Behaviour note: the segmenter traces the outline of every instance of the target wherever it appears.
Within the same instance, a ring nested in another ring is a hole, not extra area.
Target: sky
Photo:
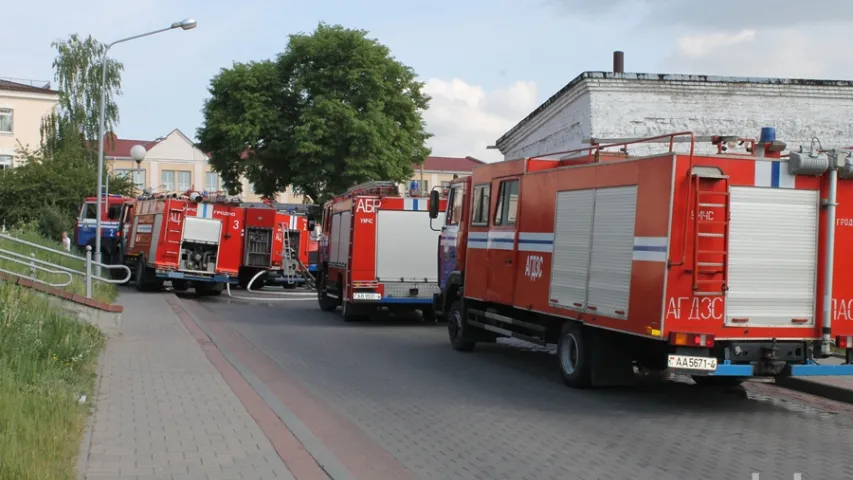
[[[710,3],[685,0],[412,0],[400,3],[389,0],[315,0],[307,3],[288,0],[136,0],[132,2],[93,0],[80,4],[55,0],[42,0],[38,5],[15,1],[3,6],[4,38],[15,40],[0,43],[0,77],[54,80],[51,64],[56,54],[49,43],[75,33],[105,42],[167,26],[189,16],[199,21],[196,30],[175,30],[115,46],[110,55],[124,64],[123,91],[118,101],[121,119],[116,131],[120,138],[151,140],[178,128],[192,139],[203,120],[201,112],[211,77],[233,63],[272,58],[286,47],[288,34],[312,32],[320,21],[364,30],[391,49],[392,55],[415,70],[432,100],[424,116],[433,138],[429,141],[434,156],[471,156],[491,162],[502,158],[498,151],[485,148],[582,71],[611,71],[613,50],[625,51],[625,71],[640,73],[682,73],[736,76],[853,79],[853,49],[848,48],[853,12],[852,0],[809,0],[807,8],[798,0],[716,0]]]

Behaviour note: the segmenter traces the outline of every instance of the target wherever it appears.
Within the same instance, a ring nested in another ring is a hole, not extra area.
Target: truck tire
[[[456,300],[451,305],[447,312],[449,340],[453,349],[458,351],[469,352],[474,350],[476,343],[473,339],[473,333],[467,323],[467,314],[464,308],[461,300]]]
[[[144,258],[140,256],[137,262],[135,271],[135,275],[134,279],[137,291],[141,292],[145,292],[149,290],[148,286],[149,287],[146,276],[146,267],[144,262]]]
[[[582,324],[575,322],[567,322],[562,329],[558,345],[557,355],[562,377],[566,384],[575,388],[585,388],[591,386],[591,356],[588,350],[589,343],[587,340],[589,336]]]
[[[326,276],[321,274],[320,280],[317,287],[318,303],[321,310],[325,312],[329,312],[333,311],[338,307],[337,302],[326,294],[327,288]]]
[[[359,309],[351,303],[344,300],[341,305],[342,305],[342,314],[344,321],[349,322],[357,322],[366,320],[367,316],[357,313]]]
[[[424,307],[421,311],[423,319],[426,322],[434,323],[438,323],[438,318],[435,311],[432,307]]]
[[[172,286],[174,291],[177,292],[184,292],[188,290],[189,288],[189,282],[185,280],[172,280]]]

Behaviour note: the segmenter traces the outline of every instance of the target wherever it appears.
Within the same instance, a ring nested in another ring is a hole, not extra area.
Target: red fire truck
[[[176,291],[185,290],[192,286],[198,295],[211,294],[220,294],[226,282],[235,283],[243,253],[243,240],[242,231],[245,218],[245,209],[239,206],[239,202],[224,197],[207,199],[197,192],[192,192],[187,195],[140,197],[132,208],[132,223],[129,234],[125,264],[135,271],[135,283],[140,291],[160,288],[164,280],[171,280]]]
[[[441,293],[435,297],[435,307],[447,314],[450,343],[455,350],[471,351],[477,343],[508,336],[544,345],[556,343],[562,378],[574,388],[628,383],[636,366],[691,375],[700,385],[734,384],[753,376],[853,375],[853,277],[853,255],[835,255],[834,243],[853,245],[853,229],[844,227],[853,216],[853,172],[848,151],[792,152],[782,158],[785,144],[775,139],[775,129],[766,127],[759,141],[713,136],[718,154],[694,155],[695,136],[688,132],[636,141],[670,143],[669,153],[638,157],[603,153],[603,147],[633,148],[631,142],[489,164],[475,168],[471,176],[453,181],[439,248]],[[847,350],[845,365],[823,365],[815,359],[828,357],[831,345]],[[689,138],[690,154],[674,153],[673,144],[678,136]],[[745,143],[748,153],[731,153]]]
[[[394,182],[370,182],[353,188],[327,202],[324,208],[317,287],[320,309],[330,312],[340,305],[345,321],[361,320],[380,307],[396,311],[420,310],[426,319],[435,318],[431,300],[438,288],[433,252],[438,240],[438,232],[429,228],[427,221],[429,198],[401,195]],[[447,200],[437,198],[433,202],[443,211]]]
[[[240,286],[246,288],[251,280],[261,271],[266,271],[268,275],[263,275],[254,280],[250,288],[260,288],[267,283],[279,284],[286,288],[306,283],[309,249],[308,219],[305,215],[301,215],[278,212],[272,208],[252,207],[246,209],[245,241],[243,258],[238,277]]]

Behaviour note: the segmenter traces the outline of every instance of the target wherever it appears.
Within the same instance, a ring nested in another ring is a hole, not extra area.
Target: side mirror
[[[429,215],[431,219],[437,219],[439,212],[440,199],[438,190],[431,190],[429,199],[430,197]]]

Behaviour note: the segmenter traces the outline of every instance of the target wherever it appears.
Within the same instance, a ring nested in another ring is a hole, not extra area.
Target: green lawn
[[[28,289],[0,282],[0,480],[76,479],[76,458],[93,393],[96,358],[105,340],[98,329],[50,305],[45,297]],[[88,396],[85,403],[78,402],[82,394]]]
[[[35,253],[35,258],[73,269],[80,272],[85,272],[85,264],[80,255],[78,260],[48,252],[0,238],[0,249],[15,252],[29,257],[31,253]],[[99,281],[93,281],[93,297],[98,300],[111,303],[117,298],[117,290],[115,285]],[[49,240],[35,234],[19,234],[15,237],[50,248],[61,250],[61,245],[56,241]],[[0,268],[16,273],[30,275],[30,267],[0,257]],[[83,275],[74,275],[72,284],[62,288],[81,295],[85,294],[85,284]],[[38,279],[49,282],[61,283],[67,280],[67,276],[50,273],[36,270],[36,274]],[[101,274],[106,277],[110,271],[105,271]]]

